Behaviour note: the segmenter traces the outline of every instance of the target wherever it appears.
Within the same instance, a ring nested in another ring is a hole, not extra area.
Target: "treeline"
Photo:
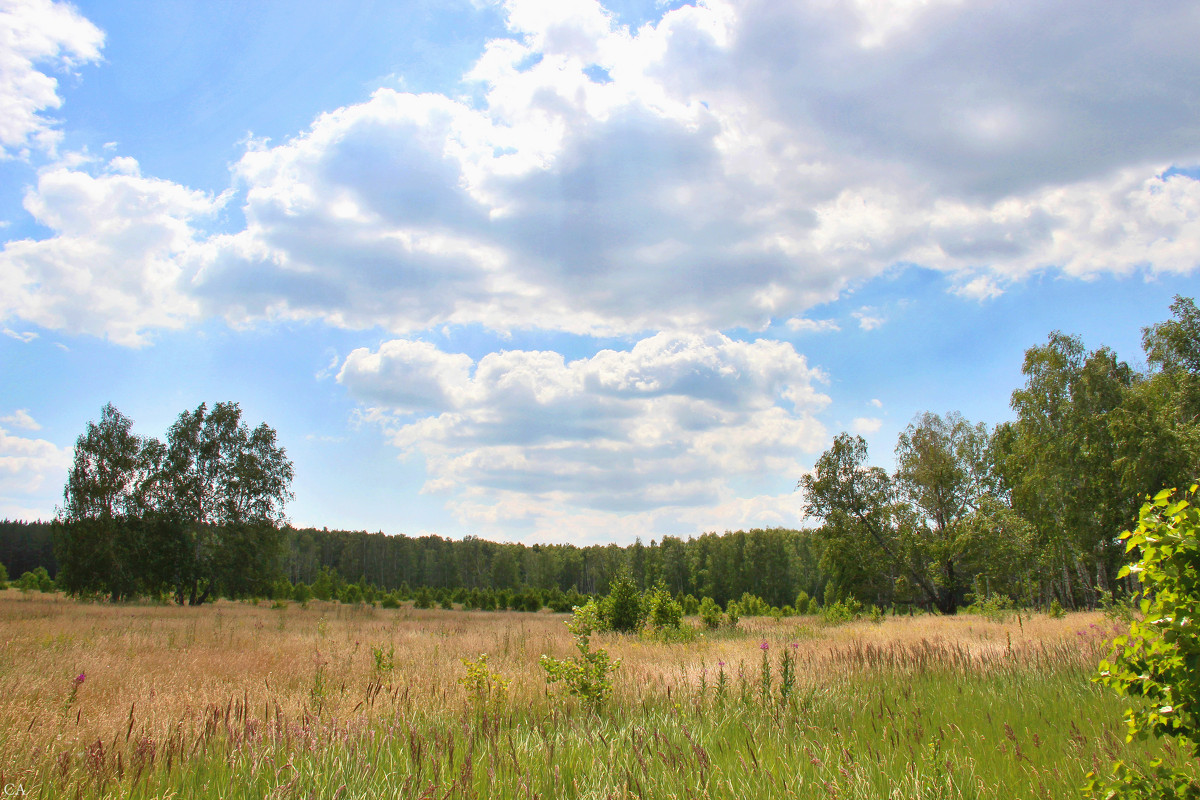
[[[644,544],[639,540],[628,546],[500,543],[469,537],[458,541],[435,536],[413,537],[364,532],[290,527],[282,529],[282,547],[266,581],[259,583],[259,596],[269,596],[279,580],[312,587],[322,580],[333,582],[335,595],[351,583],[385,592],[404,590],[405,599],[414,599],[417,589],[510,591],[513,595],[530,588],[548,597],[550,592],[604,595],[619,572],[626,570],[640,591],[662,582],[672,594],[711,597],[723,606],[749,592],[778,607],[792,605],[800,592],[821,598],[829,578],[821,568],[816,531],[772,529],[707,534],[686,540],[670,536]],[[15,576],[42,565],[53,577],[59,572],[51,547],[51,523],[6,522],[0,529],[0,559]],[[39,561],[16,561],[7,554],[36,541]]]
[[[41,565],[74,595],[169,597],[195,604],[211,597],[267,597],[289,587],[335,583],[370,593],[471,599],[470,592],[548,597],[602,595],[624,569],[640,592],[660,585],[674,597],[710,598],[723,606],[750,594],[779,609],[796,603],[801,594],[827,605],[850,600],[884,608],[916,607],[952,613],[965,604],[995,599],[1027,606],[1091,607],[1134,588],[1116,577],[1127,558],[1118,536],[1134,524],[1140,503],[1164,487],[1188,487],[1200,474],[1200,312],[1190,298],[1176,297],[1168,320],[1143,330],[1145,367],[1135,368],[1107,348],[1088,351],[1077,337],[1056,333],[1024,354],[1024,384],[1012,393],[1013,420],[990,430],[954,414],[920,414],[896,441],[894,472],[871,465],[864,439],[842,433],[800,481],[810,528],[741,531],[618,545],[534,545],[282,527],[292,468],[270,427],[245,428],[235,403],[184,412],[163,441],[133,435],[131,422],[110,406],[78,441],[61,519],[50,527],[54,555],[45,550],[45,523],[0,526],[0,554],[16,575]]]

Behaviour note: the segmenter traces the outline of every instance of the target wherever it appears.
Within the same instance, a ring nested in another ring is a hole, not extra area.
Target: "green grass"
[[[979,668],[944,646],[901,653],[848,648],[828,675],[780,701],[776,685],[764,707],[757,688],[758,665],[746,670],[746,684],[734,677],[723,697],[710,682],[703,694],[694,682],[670,684],[591,714],[574,701],[554,698],[489,720],[467,706],[401,692],[400,686],[369,685],[358,711],[341,719],[309,712],[290,718],[275,708],[232,699],[225,708],[208,708],[202,732],[157,742],[99,741],[69,757],[41,763],[23,776],[2,776],[7,783],[21,783],[33,797],[419,798],[808,798],[1074,798],[1087,770],[1105,769],[1115,756],[1142,763],[1156,752],[1153,747],[1125,745],[1121,723],[1122,701],[1091,684],[1091,670],[1061,647]]]

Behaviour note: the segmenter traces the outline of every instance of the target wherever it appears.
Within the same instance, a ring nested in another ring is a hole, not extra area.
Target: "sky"
[[[162,437],[180,411],[235,400],[249,425],[271,424],[295,465],[293,525],[580,545],[806,523],[796,483],[842,430],[865,436],[874,463],[891,469],[896,436],[921,412],[955,412],[991,426],[1009,419],[1024,352],[1058,329],[1143,367],[1141,329],[1168,318],[1171,299],[1200,289],[1200,5],[1099,0],[839,0],[664,2],[653,0],[416,0],[384,1],[0,0],[0,518],[51,519],[57,511],[76,438],[110,401],[145,435]]]

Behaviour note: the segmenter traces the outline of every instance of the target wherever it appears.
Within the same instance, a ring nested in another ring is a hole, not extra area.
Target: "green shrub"
[[[384,595],[381,600],[381,607],[389,609],[397,609],[401,607],[401,602],[396,592],[392,592]]]
[[[805,591],[800,591],[797,596],[794,607],[797,614],[804,615],[810,613],[809,602],[810,604],[810,599],[808,595]]]
[[[598,607],[598,624],[601,628],[625,633],[639,631],[645,622],[645,612],[642,596],[632,578],[627,572],[622,572],[611,582],[609,594]]]
[[[291,599],[302,604],[307,603],[313,596],[312,589],[306,584],[301,582],[295,584],[292,588],[292,594]]]
[[[1059,619],[1065,616],[1065,611],[1057,599],[1053,599],[1047,611],[1047,615],[1051,618],[1055,619]]]
[[[854,621],[863,616],[865,609],[858,600],[851,596],[844,600],[827,604],[819,610],[818,615],[821,621],[827,625],[839,625]]]
[[[415,608],[422,609],[428,609],[433,607],[433,598],[431,593],[427,587],[422,587],[416,591],[414,602]]]
[[[689,593],[684,596],[681,602],[682,609],[685,616],[694,616],[699,613],[700,602],[696,597]]]
[[[511,679],[505,678],[499,674],[490,670],[487,663],[488,656],[485,652],[476,660],[460,659],[468,674],[458,679],[458,683],[466,688],[468,701],[477,717],[494,719],[500,716],[507,708],[508,689]]]
[[[699,610],[699,615],[706,628],[713,630],[717,629],[720,625],[722,621],[722,612],[720,608],[712,598],[705,596],[700,603]]]
[[[647,607],[649,623],[657,630],[678,629],[681,625],[683,614],[683,609],[661,582],[647,597]]]
[[[6,567],[0,562],[0,590],[7,589],[8,587],[9,576]]]
[[[567,623],[568,628],[574,637],[579,655],[566,659],[556,659],[544,654],[538,661],[546,673],[548,683],[562,683],[570,694],[581,698],[590,709],[596,710],[612,693],[612,674],[620,665],[620,659],[611,659],[604,649],[590,650],[590,636],[601,626],[600,610],[595,602],[590,601],[583,606],[576,608]]]
[[[16,585],[23,593],[28,593],[36,590],[43,593],[50,593],[55,591],[55,585],[53,580],[49,575],[45,567],[40,566],[31,571],[24,572],[18,580]]]
[[[1015,612],[1014,605],[1012,599],[1006,595],[993,595],[977,599],[964,610],[969,613],[977,614],[993,622],[1002,623],[1007,621]]]
[[[1101,661],[1097,681],[1128,697],[1142,698],[1126,711],[1129,741],[1154,736],[1173,740],[1175,747],[1194,765],[1200,756],[1200,636],[1197,613],[1200,608],[1200,510],[1194,506],[1198,487],[1194,485],[1177,501],[1172,491],[1163,491],[1141,509],[1137,529],[1122,534],[1128,552],[1141,551],[1138,563],[1123,567],[1118,577],[1135,574],[1146,597],[1140,603],[1143,620],[1131,622],[1129,635],[1114,638],[1112,660]],[[1157,758],[1146,775],[1117,760],[1110,780],[1105,786],[1091,773],[1087,789],[1095,796],[1107,798],[1200,798],[1200,783],[1195,776],[1172,769]]]

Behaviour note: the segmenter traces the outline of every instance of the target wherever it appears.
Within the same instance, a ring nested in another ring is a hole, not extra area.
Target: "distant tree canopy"
[[[868,465],[866,441],[842,433],[818,460],[813,473],[800,479],[808,516],[821,521],[820,536],[834,591],[888,603],[909,600],[950,613],[972,596],[997,592],[1028,603],[1060,600],[1065,607],[1095,606],[1100,593],[1118,590],[1115,577],[1126,557],[1118,536],[1134,524],[1140,503],[1163,488],[1188,486],[1200,473],[1200,314],[1191,298],[1175,298],[1172,320],[1145,328],[1143,339],[1149,370],[1139,373],[1105,347],[1089,353],[1077,337],[1052,332],[1046,344],[1028,349],[1024,362],[1025,385],[1012,393],[1011,405],[1017,416],[989,433],[983,425],[972,425],[958,415],[920,414],[898,439],[895,474]]]
[[[252,430],[243,422],[237,403],[218,403],[210,411],[204,403],[193,412],[183,411],[163,441],[134,434],[132,422],[109,403],[103,408],[99,422],[89,423],[77,444],[53,538],[61,585],[73,594],[107,595],[117,600],[141,595],[172,595],[178,603],[202,604],[217,592],[232,596],[260,593],[274,579],[283,541],[280,529],[294,471],[284,449],[277,444],[275,431],[264,423]]]
[[[183,412],[162,441],[136,435],[131,422],[110,405],[79,439],[50,553],[45,523],[0,522],[0,554],[15,576],[43,565],[70,592],[114,597],[173,596],[178,602],[201,603],[215,596],[269,596],[278,577],[324,598],[354,585],[404,593],[424,589],[427,602],[445,602],[456,590],[531,592],[560,607],[569,593],[603,595],[623,571],[639,593],[661,583],[674,598],[710,598],[723,607],[749,593],[778,608],[854,599],[882,606],[921,607],[949,613],[980,598],[997,594],[1023,604],[1094,606],[1103,594],[1136,588],[1116,577],[1127,558],[1117,537],[1134,524],[1141,501],[1165,487],[1188,487],[1200,473],[1200,312],[1191,298],[1176,297],[1169,319],[1142,331],[1147,368],[1136,370],[1106,347],[1089,352],[1078,338],[1056,332],[1024,354],[1024,384],[1011,394],[1014,419],[989,430],[956,414],[919,413],[897,439],[894,472],[870,464],[865,440],[842,433],[799,483],[813,527],[710,533],[687,539],[670,536],[626,546],[498,543],[469,536],[462,540],[283,527],[293,469],[272,428],[244,426],[236,403]]]

